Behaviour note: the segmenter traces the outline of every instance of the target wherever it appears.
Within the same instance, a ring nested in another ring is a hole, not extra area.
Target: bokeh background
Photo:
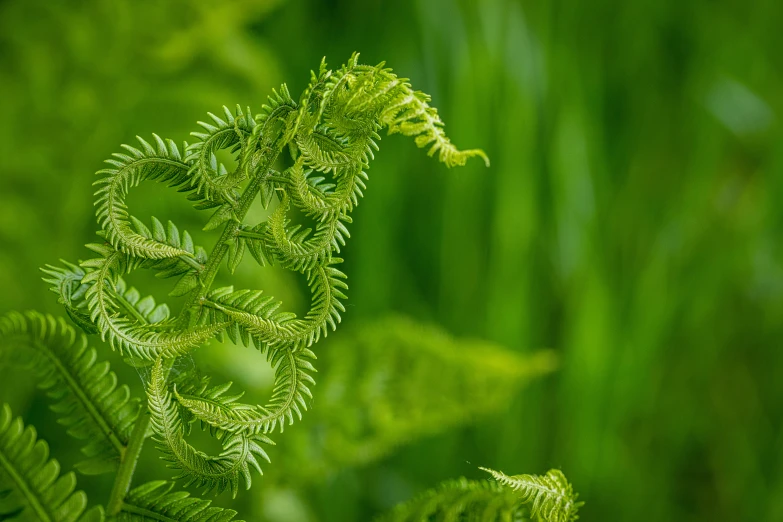
[[[323,56],[336,68],[357,50],[366,64],[384,61],[434,98],[455,144],[486,149],[493,163],[448,171],[403,137],[384,137],[344,253],[351,292],[343,327],[317,347],[321,365],[311,417],[280,434],[266,475],[245,496],[216,499],[251,521],[364,521],[448,477],[480,477],[479,464],[514,473],[542,473],[555,466],[564,470],[585,502],[583,521],[783,521],[783,356],[783,128],[783,4],[772,0],[706,2],[451,0],[344,1],[290,0],[204,2],[135,0],[3,0],[0,7],[0,309],[60,311],[36,268],[59,259],[85,258],[83,244],[94,240],[93,174],[119,145],[153,132],[182,141],[209,112],[237,104],[259,108],[272,88],[286,81],[296,99]],[[79,446],[64,435],[27,377],[6,367],[0,370],[1,396],[47,439],[66,468]],[[261,358],[245,350],[215,345],[197,361],[264,398],[272,375]],[[167,191],[152,186],[137,207],[197,232],[206,220]],[[298,277],[247,264],[235,284],[266,288],[296,306],[306,295]],[[368,393],[361,365],[385,372],[398,353],[396,384],[377,397]],[[136,481],[171,476],[149,446]],[[79,477],[93,501],[104,502],[105,478]],[[389,414],[367,434],[354,426],[380,407]],[[140,390],[138,375],[114,360],[121,376]],[[487,368],[470,358],[487,348]]]

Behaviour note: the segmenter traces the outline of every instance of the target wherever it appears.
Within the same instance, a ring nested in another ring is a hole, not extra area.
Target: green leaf
[[[227,241],[229,249],[227,265],[231,274],[234,274],[236,269],[239,265],[243,257],[246,245],[246,241],[242,238],[236,235],[235,237]]]
[[[267,352],[270,362],[275,369],[275,383],[271,400],[265,405],[252,406],[236,402],[243,394],[227,395],[231,383],[207,389],[205,384],[201,390],[195,390],[187,394],[176,394],[178,403],[189,411],[193,416],[209,426],[232,433],[245,433],[250,435],[273,432],[278,426],[281,432],[286,424],[293,424],[294,418],[302,419],[302,412],[308,409],[307,401],[313,398],[311,388],[315,383],[311,374],[316,371],[311,361],[315,360],[315,354],[307,349],[301,349],[295,352],[288,350],[271,350]]]
[[[144,237],[133,229],[127,208],[126,199],[129,190],[145,180],[159,181],[173,187],[180,186],[188,182],[189,164],[183,160],[177,147],[172,140],[164,140],[154,134],[155,147],[139,137],[140,149],[123,144],[125,152],[113,154],[114,158],[106,161],[111,167],[97,172],[101,177],[95,184],[100,186],[96,193],[97,216],[108,241],[116,248],[131,255],[154,259],[168,258],[189,254],[185,251],[170,245],[164,241],[165,234],[153,228],[153,238]]]
[[[156,520],[161,521],[194,522],[243,522],[235,519],[236,511],[210,506],[210,501],[192,497],[186,492],[171,492],[175,484],[164,481],[154,481],[142,485],[130,491],[117,518],[117,522],[148,522]]]
[[[75,465],[78,470],[87,475],[114,471],[128,443],[131,431],[141,407],[137,399],[131,398],[129,388],[125,385],[118,386],[116,375],[111,371],[107,362],[97,362],[95,349],[88,347],[85,335],[79,335],[62,320],[32,312],[24,314],[12,312],[0,317],[0,355],[5,363],[15,363],[31,369],[38,377],[38,383],[55,401],[52,408],[61,418],[59,422],[66,427],[68,433],[77,439],[89,441],[82,451],[88,459]]]
[[[376,519],[376,522],[418,522],[432,520],[440,522],[460,522],[469,520],[479,522],[501,522],[523,520],[519,502],[514,494],[489,481],[473,481],[462,478],[445,482],[436,487],[421,494],[410,501],[397,506],[389,513]]]
[[[261,472],[258,457],[269,461],[268,455],[260,444],[274,444],[270,439],[262,435],[226,434],[223,438],[223,451],[217,456],[210,456],[196,449],[184,440],[184,431],[181,418],[167,386],[166,379],[162,366],[162,360],[158,359],[153,367],[148,388],[148,402],[155,438],[167,461],[181,473],[175,478],[185,478],[186,486],[192,484],[219,493],[228,489],[236,496],[241,478],[249,490],[251,483],[250,466]]]
[[[543,522],[572,522],[578,519],[577,512],[584,502],[577,502],[578,495],[573,492],[573,488],[561,471],[556,469],[550,470],[544,476],[526,475],[507,476],[501,472],[482,467],[481,469],[489,473],[501,485],[517,493],[521,503],[530,505],[531,516],[539,518]]]
[[[177,297],[182,296],[201,286],[199,276],[195,273],[189,273],[182,276],[173,289],[169,292],[168,296]]]
[[[120,313],[120,305],[113,290],[116,286],[120,274],[129,272],[141,263],[124,254],[103,245],[87,245],[97,251],[103,253],[106,257],[92,259],[82,262],[81,266],[89,270],[82,281],[90,285],[85,295],[92,321],[97,325],[103,339],[109,341],[110,345],[121,353],[148,360],[155,360],[158,356],[175,357],[183,354],[202,344],[224,328],[226,324],[212,324],[185,329],[171,330],[167,324],[144,324],[139,322],[137,316],[129,317]]]
[[[239,222],[239,220],[234,211],[234,207],[228,204],[224,204],[215,211],[206,224],[203,229],[206,231],[213,230],[230,221]]]
[[[206,200],[213,202],[228,202],[231,207],[234,201],[233,189],[250,174],[242,167],[231,173],[226,171],[225,167],[217,162],[215,152],[223,148],[234,152],[240,151],[252,135],[257,125],[256,121],[249,109],[245,113],[238,105],[234,114],[224,105],[222,118],[209,112],[210,122],[198,122],[203,130],[191,133],[198,140],[187,147],[186,161],[192,165],[190,172],[191,184]]]
[[[87,498],[83,491],[75,491],[76,481],[75,475],[71,472],[61,476],[59,463],[53,459],[49,459],[49,449],[46,442],[38,439],[34,428],[25,426],[20,418],[14,419],[8,405],[4,404],[0,410],[0,491],[4,492],[0,517],[24,520],[36,520],[44,522],[89,522],[103,520],[102,508],[98,506],[86,512]]]

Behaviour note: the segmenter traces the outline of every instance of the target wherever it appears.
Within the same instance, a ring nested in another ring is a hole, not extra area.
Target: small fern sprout
[[[250,488],[253,470],[261,474],[260,460],[269,461],[270,435],[301,419],[309,406],[315,383],[315,344],[341,323],[348,288],[340,254],[350,237],[351,214],[367,188],[369,166],[383,131],[413,137],[415,143],[448,167],[461,166],[474,157],[490,163],[482,150],[459,150],[444,133],[444,124],[426,96],[383,65],[360,65],[356,53],[340,69],[329,70],[324,61],[297,102],[283,84],[254,115],[248,108],[223,109],[199,124],[193,143],[180,145],[155,134],[112,155],[94,183],[99,241],[88,245],[89,259],[43,267],[44,277],[80,333],[64,321],[32,312],[0,317],[0,359],[37,371],[70,435],[87,442],[83,450],[87,459],[76,466],[81,473],[117,473],[107,506],[86,511],[84,494],[73,492],[73,474],[58,478],[58,464],[48,459],[47,447],[5,409],[0,418],[0,480],[10,479],[27,520],[66,521],[107,519],[122,521],[154,520],[209,521],[234,519],[235,513],[174,491],[172,482],[156,481],[131,489],[135,465],[145,440],[150,434],[183,484],[236,495],[240,485]],[[172,378],[174,361],[217,337],[256,348],[276,370],[272,397],[264,404],[243,404],[229,383],[214,383],[187,373]],[[301,275],[310,290],[310,306],[301,316],[288,312],[280,301],[258,289],[212,287],[219,270],[225,266],[232,275],[247,253],[261,266],[274,265]],[[209,211],[203,230],[220,234],[210,249],[195,244],[192,235],[172,222],[132,215],[127,195],[143,182],[154,182],[183,194],[198,211]],[[130,391],[88,345],[85,335],[97,335],[134,365],[151,367],[145,384],[146,400],[131,397]],[[169,296],[184,298],[179,314],[129,285],[125,279],[136,270],[152,270],[158,278],[171,280]],[[217,455],[207,455],[184,440],[196,420],[223,446]],[[267,219],[255,223],[247,217],[255,198],[272,211]],[[233,155],[236,167],[231,170],[217,160],[220,150]],[[314,221],[311,229],[294,224],[296,212]],[[285,154],[290,157],[282,171],[275,170]]]
[[[436,520],[444,522],[457,522],[467,520],[482,522],[533,520],[537,522],[572,522],[578,519],[577,510],[584,503],[576,501],[577,496],[560,470],[550,470],[545,476],[521,475],[510,477],[488,468],[479,468],[490,473],[495,480],[470,480],[463,478],[445,482],[408,502],[400,504],[387,514],[378,518],[376,522],[419,522],[425,520]]]
[[[526,475],[507,476],[501,472],[483,467],[479,469],[487,472],[501,485],[512,490],[518,494],[521,503],[528,505],[532,516],[537,517],[546,522],[572,522],[578,519],[577,510],[584,504],[577,501],[578,495],[573,492],[572,486],[561,471],[556,469],[550,470],[544,476]]]

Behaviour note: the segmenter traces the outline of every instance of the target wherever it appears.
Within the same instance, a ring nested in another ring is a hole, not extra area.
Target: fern
[[[192,134],[197,142],[181,147],[154,134],[151,142],[138,137],[138,146],[124,145],[97,174],[96,211],[100,241],[86,245],[93,257],[78,262],[44,267],[45,278],[71,318],[86,334],[97,334],[134,366],[152,365],[146,384],[147,411],[141,415],[126,386],[118,386],[106,363],[95,363],[95,352],[64,322],[35,314],[11,314],[0,320],[0,333],[8,346],[9,359],[20,360],[14,351],[17,345],[32,349],[43,386],[58,400],[55,407],[72,436],[90,439],[80,471],[94,473],[117,467],[117,476],[105,512],[118,520],[230,520],[235,513],[210,507],[208,502],[171,492],[171,484],[156,481],[129,492],[136,460],[149,433],[184,484],[218,492],[251,486],[252,468],[261,473],[259,459],[270,461],[263,445],[274,444],[266,435],[302,418],[313,396],[315,344],[341,323],[348,285],[338,256],[350,237],[351,214],[366,190],[367,169],[378,147],[380,129],[409,136],[448,167],[462,165],[471,157],[487,158],[480,150],[459,151],[444,134],[443,123],[424,95],[383,65],[361,66],[355,53],[345,65],[333,72],[323,63],[297,102],[283,84],[255,116],[249,110],[224,108]],[[224,335],[260,350],[276,370],[272,397],[262,405],[241,404],[241,393],[229,393],[230,384],[211,386],[209,380],[185,373],[170,375],[176,359]],[[262,265],[273,264],[303,276],[312,294],[308,310],[301,316],[285,311],[283,304],[259,291],[211,288],[224,261],[233,274],[247,250]],[[222,230],[210,254],[170,221],[142,220],[132,214],[127,204],[130,191],[149,180],[184,193],[197,210],[210,210],[204,230]],[[162,279],[172,278],[169,295],[185,301],[179,314],[128,285],[125,278],[136,270],[150,270]],[[197,421],[223,445],[219,455],[206,455],[184,439]],[[257,196],[265,207],[277,203],[269,218],[259,223],[247,222],[248,210]],[[237,168],[230,170],[218,162],[216,154],[222,150],[232,154]],[[279,172],[273,168],[282,154],[289,153],[291,167]],[[295,213],[314,221],[313,227],[299,226]],[[74,513],[83,511],[82,496],[74,495]]]
[[[275,379],[276,383],[270,402],[264,406],[258,405],[254,407],[236,402],[242,395],[225,395],[232,383],[229,383],[196,393],[187,395],[176,394],[178,402],[204,423],[215,428],[237,433],[247,433],[252,434],[273,432],[278,426],[282,433],[286,423],[293,424],[294,416],[301,420],[303,411],[307,410],[307,399],[312,399],[311,387],[315,382],[310,373],[316,371],[310,361],[316,357],[311,351],[304,349],[295,353],[290,350],[269,351],[277,358],[271,361],[276,368]]]
[[[165,481],[153,481],[140,486],[130,491],[122,506],[121,510],[117,517],[117,522],[141,522],[158,521],[167,522],[171,521],[184,522],[243,522],[235,519],[236,511],[209,506],[211,502],[191,497],[188,492],[172,492],[173,484]]]
[[[572,522],[578,519],[577,510],[584,503],[576,501],[577,496],[560,470],[550,470],[545,476],[523,475],[511,477],[487,468],[479,468],[490,473],[496,481],[458,479],[446,482],[406,503],[398,505],[388,514],[379,518],[376,522],[416,522],[426,520],[436,520],[444,522],[456,522],[466,520],[481,522],[515,521],[529,518],[541,522]]]
[[[347,466],[365,465],[387,456],[401,445],[457,427],[480,422],[487,417],[504,411],[522,386],[549,373],[555,368],[556,362],[551,351],[542,351],[523,356],[489,342],[454,338],[438,327],[400,316],[388,316],[347,329],[327,345],[318,359],[319,375],[317,407],[303,422],[303,428],[291,433],[294,442],[280,448],[281,469],[286,470],[286,480],[310,481],[323,478]],[[210,414],[232,418],[231,411]],[[242,417],[248,413],[240,406],[235,416]],[[225,392],[232,400],[236,395]],[[432,376],[436,367],[437,379]]]
[[[59,463],[53,459],[49,459],[49,449],[46,441],[38,440],[34,427],[25,427],[20,418],[14,419],[9,406],[4,404],[0,414],[0,517],[21,520],[52,522],[95,522],[103,520],[103,509],[99,506],[86,511],[87,498],[83,491],[74,491],[76,484],[75,475],[71,472],[61,476]]]
[[[95,183],[102,187],[95,193],[98,197],[96,204],[98,208],[97,214],[99,222],[105,231],[107,239],[118,249],[131,255],[155,259],[189,255],[186,251],[167,244],[161,241],[147,238],[134,231],[131,225],[125,201],[128,190],[146,180],[158,181],[174,186],[182,185],[188,180],[189,164],[184,161],[176,144],[172,140],[164,141],[158,135],[153,135],[157,148],[138,136],[140,148],[124,145],[125,153],[114,153],[114,158],[106,161],[111,167],[98,172],[102,177]]]
[[[244,169],[239,169],[229,174],[224,166],[218,163],[215,154],[218,149],[241,150],[244,141],[252,136],[256,121],[248,108],[246,115],[238,105],[235,117],[227,107],[222,108],[225,116],[221,118],[209,112],[212,123],[198,122],[205,131],[190,133],[199,140],[188,147],[186,160],[190,167],[189,175],[191,179],[190,183],[207,199],[222,202],[237,203],[234,191],[238,184],[251,174]]]
[[[219,493],[229,488],[236,497],[240,478],[244,479],[247,490],[251,485],[250,465],[262,474],[257,457],[270,461],[260,443],[272,444],[271,440],[262,435],[248,436],[241,434],[223,434],[224,451],[218,457],[210,457],[194,448],[184,440],[184,431],[181,419],[170,394],[166,388],[162,360],[158,359],[153,368],[148,389],[148,398],[153,427],[157,434],[156,437],[166,458],[180,473],[177,478],[185,478],[186,485],[195,484],[208,490],[215,490]]]
[[[445,482],[437,487],[427,491],[408,502],[397,506],[389,513],[375,520],[378,522],[417,522],[429,520],[436,520],[444,522],[457,522],[465,520],[480,522],[515,522],[521,519],[523,512],[515,495],[511,492],[494,483],[487,481],[471,481],[464,478]]]
[[[128,444],[132,427],[139,413],[139,401],[130,397],[129,388],[124,385],[118,386],[116,377],[106,362],[96,362],[96,350],[88,347],[86,337],[75,333],[72,327],[57,319],[32,312],[23,315],[11,312],[0,318],[0,353],[5,361],[17,362],[33,369],[38,374],[39,384],[56,402],[51,408],[61,416],[61,422],[73,437],[90,442],[81,450],[89,459],[76,465],[77,470],[89,474],[113,471],[119,465],[120,459]]]
[[[560,470],[550,470],[544,476],[524,475],[508,476],[500,472],[486,468],[479,468],[489,473],[500,484],[511,489],[519,494],[520,502],[530,505],[531,516],[537,517],[546,522],[571,522],[579,519],[577,512],[582,503],[577,501],[577,497],[571,485]]]

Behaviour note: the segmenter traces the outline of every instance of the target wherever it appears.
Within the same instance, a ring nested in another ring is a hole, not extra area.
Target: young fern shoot
[[[509,522],[523,520],[542,522],[575,522],[579,517],[577,512],[583,503],[577,501],[578,496],[561,471],[556,469],[548,471],[544,476],[528,475],[509,476],[491,469],[479,468],[491,474],[494,480],[468,480],[464,478],[445,482],[437,487],[427,491],[408,502],[401,504],[375,522],[418,522],[426,520],[436,520],[444,522],[457,522],[467,520],[482,522]]]
[[[268,435],[301,418],[314,391],[314,344],[340,323],[347,286],[339,254],[349,237],[350,216],[366,189],[367,173],[383,129],[410,137],[448,167],[460,166],[475,156],[490,164],[482,150],[458,150],[445,135],[441,119],[427,97],[382,64],[374,66],[360,65],[356,54],[334,72],[323,63],[297,101],[283,84],[257,116],[240,108],[211,116],[194,135],[196,142],[180,146],[156,135],[113,155],[95,183],[100,242],[87,245],[95,256],[79,263],[45,267],[46,279],[75,324],[87,334],[97,334],[134,364],[152,366],[146,389],[147,412],[109,372],[107,363],[95,363],[95,352],[65,322],[37,314],[9,314],[0,321],[0,339],[9,353],[23,346],[39,354],[46,377],[44,387],[54,391],[71,434],[92,440],[85,449],[89,462],[78,469],[89,474],[116,470],[116,480],[104,516],[118,520],[231,520],[235,513],[209,507],[209,503],[171,492],[171,483],[152,482],[130,490],[135,464],[145,438],[150,432],[179,479],[217,492],[251,486],[251,468],[261,472],[259,460],[269,460],[264,445],[273,444]],[[242,404],[226,383],[215,385],[186,376],[173,383],[170,373],[174,360],[223,335],[261,351],[275,368],[275,388],[267,404]],[[169,221],[141,220],[129,212],[127,194],[144,181],[154,181],[185,194],[198,210],[212,211],[204,229],[222,229],[211,251],[194,244],[192,236]],[[248,251],[259,265],[273,264],[306,277],[311,295],[309,310],[301,316],[282,310],[282,303],[256,289],[212,288],[223,261],[232,274]],[[185,298],[180,314],[172,315],[169,307],[141,294],[123,279],[137,269],[152,269],[160,278],[173,278],[170,295]],[[37,491],[7,477],[27,476],[7,468],[0,470],[0,480],[19,496],[20,512],[34,520],[77,520],[85,507],[80,495],[70,515],[55,511],[46,518],[38,515]],[[209,427],[224,449],[217,455],[207,455],[184,440],[191,420]],[[259,223],[247,222],[248,209],[258,196],[266,209],[276,199],[278,204],[268,219]],[[291,213],[298,211],[316,222],[312,230],[291,224]],[[216,159],[219,150],[232,152],[237,167],[230,171]],[[4,411],[1,425],[16,438],[23,427],[9,424],[10,413]],[[291,167],[276,171],[279,156],[289,154]],[[104,519],[98,507],[89,514]]]

